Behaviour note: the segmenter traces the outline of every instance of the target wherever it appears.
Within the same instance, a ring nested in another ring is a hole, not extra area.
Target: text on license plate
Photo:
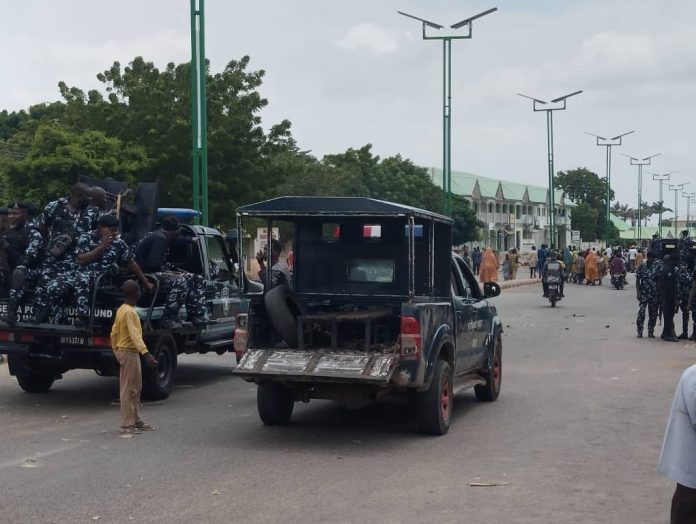
[[[71,345],[84,345],[85,341],[84,337],[74,336],[61,336],[60,340],[60,344]]]

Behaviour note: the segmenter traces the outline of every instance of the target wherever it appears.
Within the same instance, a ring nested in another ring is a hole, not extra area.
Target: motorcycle
[[[561,301],[560,283],[556,281],[549,281],[547,285],[548,293],[548,298],[551,304],[551,307],[555,307],[557,302]]]
[[[618,290],[622,290],[624,286],[626,283],[625,277],[623,273],[612,273],[611,276],[611,284]]]

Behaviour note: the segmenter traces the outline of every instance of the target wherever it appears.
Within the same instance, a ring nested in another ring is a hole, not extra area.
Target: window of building
[[[500,213],[501,212],[501,208],[500,204],[496,204],[495,209],[496,207],[496,213]]]
[[[488,213],[493,213],[493,203],[489,203],[488,206]]]
[[[522,210],[521,206],[517,206],[515,207],[516,219],[521,219],[521,216]]]

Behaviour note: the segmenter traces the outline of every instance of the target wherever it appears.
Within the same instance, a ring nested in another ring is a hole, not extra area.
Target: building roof
[[[621,232],[621,231],[625,231],[631,229],[632,231],[632,226],[613,213],[610,213],[610,218],[614,226]]]

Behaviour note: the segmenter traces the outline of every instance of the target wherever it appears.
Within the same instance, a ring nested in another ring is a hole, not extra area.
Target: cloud
[[[392,30],[375,24],[367,23],[362,23],[351,28],[343,38],[335,42],[338,47],[345,50],[368,50],[377,55],[394,53],[399,49],[401,42],[405,40],[412,41],[412,35],[408,32]]]

